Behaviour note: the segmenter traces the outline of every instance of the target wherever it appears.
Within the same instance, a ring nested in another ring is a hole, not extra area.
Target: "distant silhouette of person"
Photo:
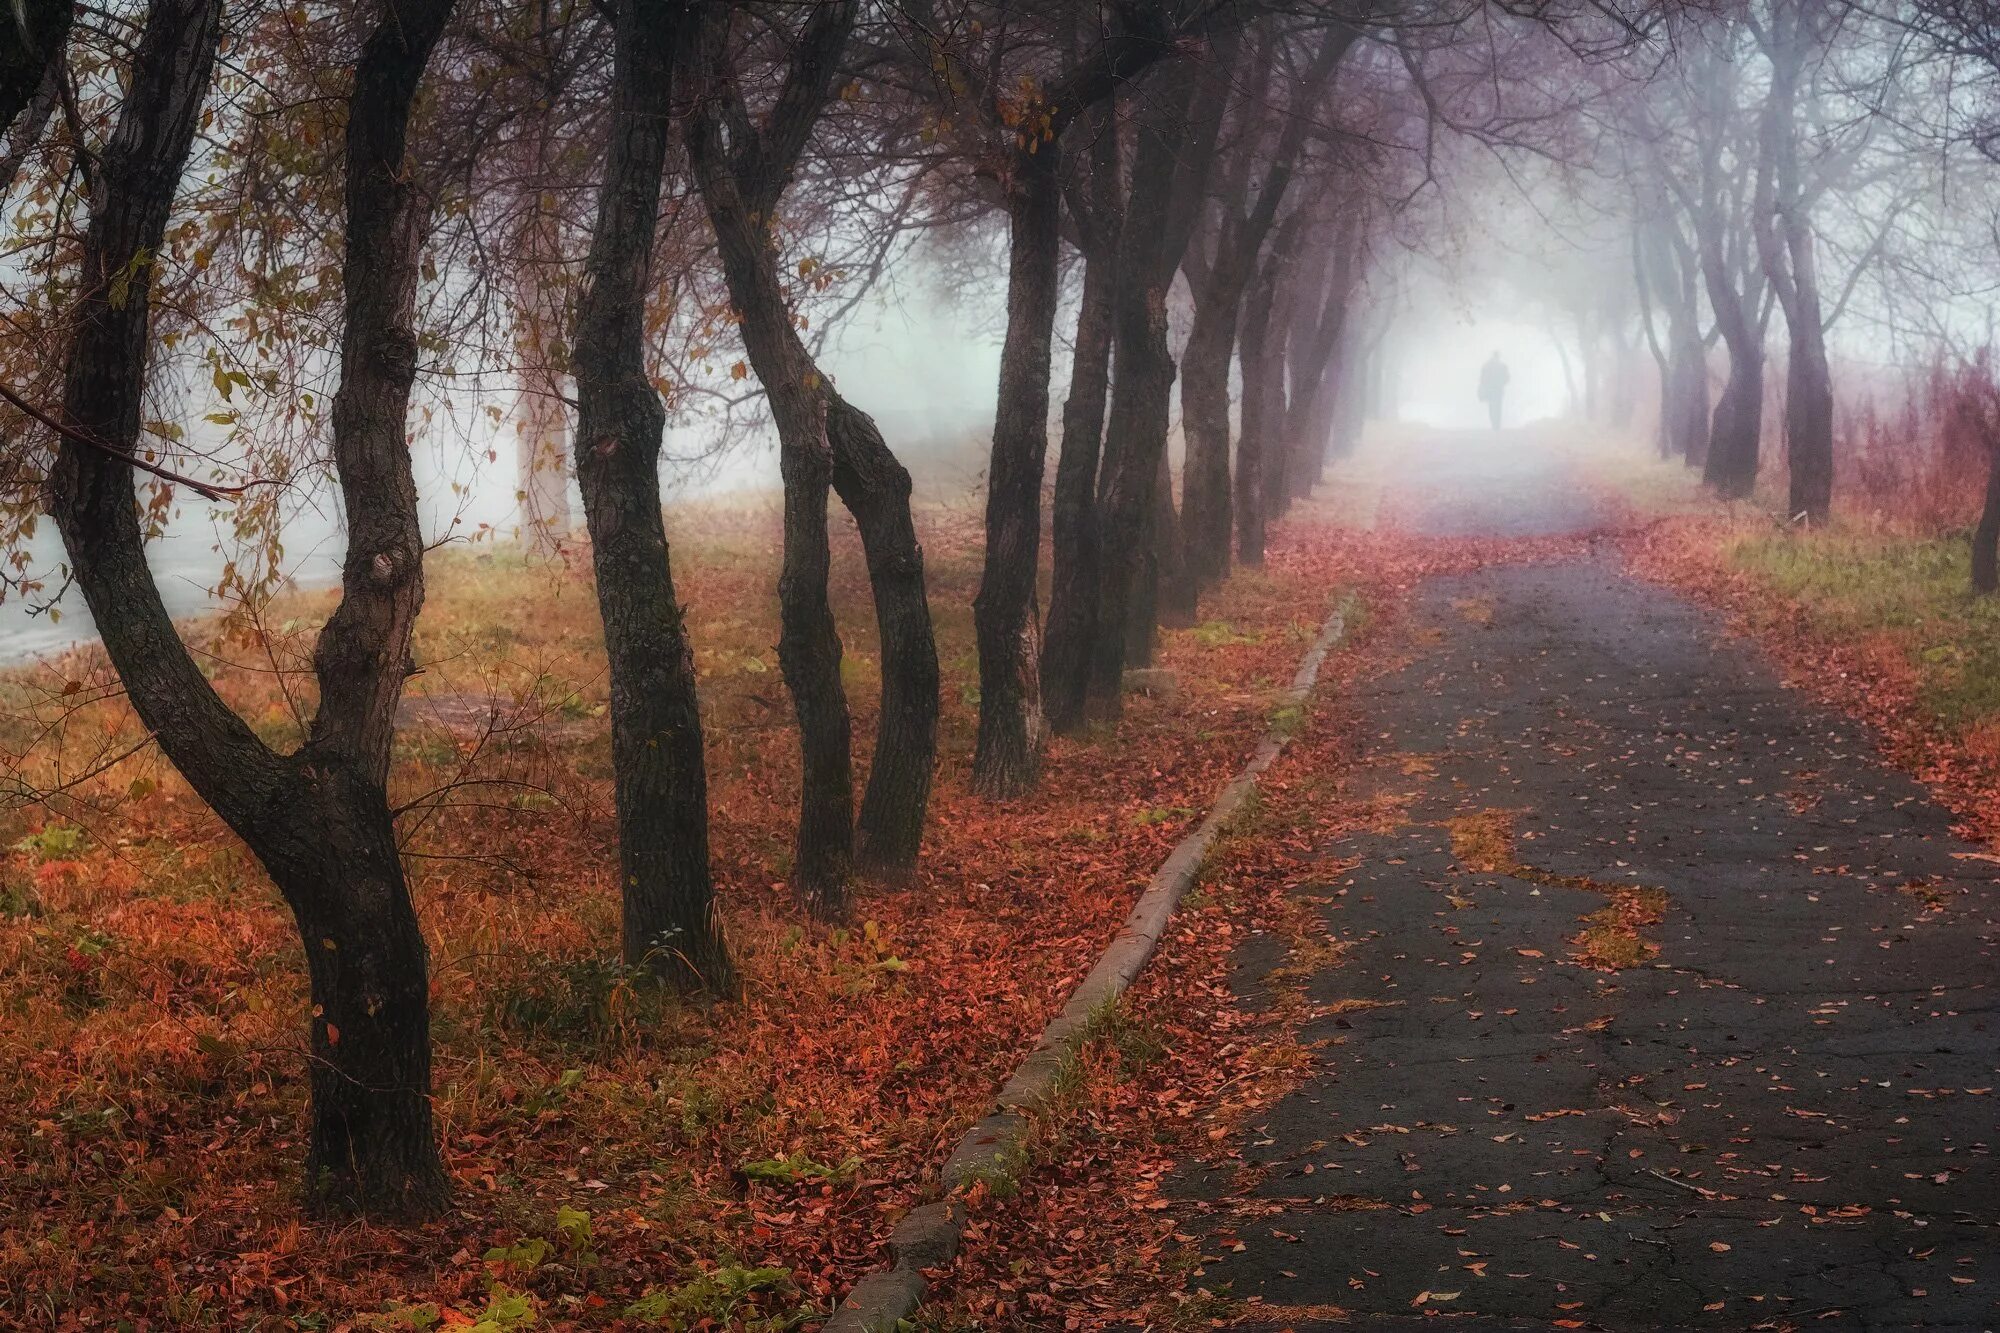
[[[1501,358],[1501,353],[1497,349],[1482,367],[1479,378],[1478,395],[1488,408],[1492,426],[1496,431],[1502,427],[1504,395],[1510,378],[1510,372]]]

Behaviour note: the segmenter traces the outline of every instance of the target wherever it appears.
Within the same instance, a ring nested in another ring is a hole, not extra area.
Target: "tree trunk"
[[[1122,682],[1128,636],[1110,630],[1127,625],[1151,549],[1147,531],[1158,519],[1156,499],[1161,451],[1167,432],[1175,369],[1168,342],[1164,287],[1157,283],[1125,282],[1117,300],[1117,367],[1107,432],[1107,446],[1099,497],[1101,556],[1098,621],[1102,631],[1095,638],[1086,708],[1090,717],[1111,720],[1122,714]]]
[[[1750,497],[1755,488],[1762,428],[1764,359],[1760,348],[1731,346],[1729,379],[1714,411],[1703,481],[1725,498],[1738,499]]]
[[[779,277],[773,216],[802,144],[825,98],[824,87],[852,21],[853,5],[826,6],[802,32],[780,110],[768,134],[738,129],[725,145],[717,97],[732,104],[731,123],[747,124],[734,84],[705,90],[684,135],[749,363],[764,388],[779,438],[783,509],[779,659],[799,730],[801,753],[800,809],[790,882],[814,914],[828,920],[844,916],[855,848],[851,721],[841,674],[842,647],[830,601],[829,502],[835,469],[829,422],[831,390],[800,339]],[[726,79],[731,12],[724,6],[708,13],[697,64]]]
[[[1825,523],[1829,517],[1834,475],[1833,442],[1834,400],[1824,342],[1816,324],[1807,326],[1805,336],[1792,337],[1787,377],[1786,432],[1789,469],[1789,514],[1815,524]]]
[[[1106,250],[1086,254],[1082,298],[1077,320],[1069,392],[1063,408],[1062,441],[1052,500],[1053,577],[1040,666],[1043,699],[1050,727],[1059,734],[1072,735],[1084,729],[1090,646],[1095,631],[1099,566],[1096,495],[1105,410],[1109,393],[1115,256]]]
[[[920,547],[910,509],[911,480],[870,417],[835,394],[800,336],[781,281],[773,222],[800,155],[825,107],[858,10],[855,0],[817,6],[791,39],[783,90],[761,129],[754,127],[727,56],[733,13],[728,5],[710,8],[685,70],[701,82],[685,129],[689,157],[717,241],[723,271],[749,360],[766,392],[779,434],[786,491],[780,658],[801,730],[804,781],[793,885],[820,916],[838,917],[846,911],[848,869],[856,863],[850,720],[840,673],[841,648],[828,597],[827,495],[831,486],[854,517],[866,554],[881,646],[881,716],[870,779],[861,810],[859,864],[871,873],[895,879],[913,870],[920,849],[936,749],[938,670]]]
[[[1276,449],[1276,427],[1282,422],[1285,363],[1282,351],[1271,347],[1272,333],[1279,322],[1274,311],[1276,283],[1282,280],[1284,261],[1282,248],[1267,261],[1247,299],[1239,342],[1239,356],[1242,393],[1234,506],[1237,529],[1237,558],[1245,566],[1262,567],[1265,551],[1265,469],[1267,456]]]
[[[715,910],[708,851],[705,765],[693,657],[674,587],[657,472],[666,412],[645,371],[645,304],[668,140],[674,51],[686,35],[686,8],[620,0],[616,27],[610,144],[574,338],[580,450],[577,458],[608,660],[625,961],[682,988],[733,992],[734,976]]]
[[[1979,593],[1990,594],[2000,590],[2000,445],[1989,443],[1989,467],[1981,515],[1972,538],[1971,562],[1973,587]]]
[[[917,538],[910,505],[911,483],[908,473],[887,446],[873,420],[835,393],[831,397],[826,425],[833,452],[833,487],[856,522],[866,555],[882,650],[880,716],[871,764],[858,821],[857,867],[873,876],[893,881],[913,871],[920,851],[936,757],[939,704],[939,670],[932,619],[926,593],[923,552]]]
[[[1182,422],[1186,448],[1183,476],[1183,517],[1186,535],[1186,565],[1198,586],[1217,583],[1228,572],[1232,523],[1230,484],[1230,372],[1235,346],[1243,284],[1232,275],[1218,271],[1196,286],[1195,316],[1181,359]],[[1232,261],[1226,256],[1218,258],[1217,269]]]
[[[1709,450],[1711,425],[1710,382],[1706,350],[1691,325],[1683,329],[1677,321],[1670,353],[1675,389],[1671,422],[1675,450],[1690,467],[1704,468]]]
[[[1186,559],[1186,538],[1181,515],[1176,511],[1171,463],[1164,449],[1160,455],[1155,485],[1155,512],[1153,561],[1157,574],[1156,606],[1149,627],[1188,628],[1196,623],[1198,594],[1196,582]]]
[[[987,499],[985,561],[974,610],[980,681],[980,712],[973,770],[974,790],[996,799],[1018,796],[1032,787],[1038,774],[1041,722],[1037,680],[1027,640],[1039,558],[1041,485],[1045,462],[1054,322],[1059,296],[1060,197],[1056,152],[1015,155],[1015,172],[1008,184],[1010,255],[1007,326],[1002,352]]]
[[[345,140],[346,245],[341,380],[333,411],[333,452],[350,527],[341,601],[314,651],[322,701],[308,742],[294,755],[275,755],[216,694],[178,636],[148,566],[130,458],[138,437],[150,342],[150,254],[158,253],[209,85],[221,21],[219,0],[155,0],[137,46],[115,135],[100,157],[97,196],[84,246],[61,413],[65,428],[48,495],[76,577],[135,710],[181,773],[262,861],[294,915],[306,953],[313,1006],[306,1200],[315,1210],[414,1219],[442,1210],[449,1192],[432,1133],[426,948],[408,895],[385,791],[395,708],[409,665],[409,632],[422,598],[422,543],[404,425],[417,345],[411,324],[420,244],[428,219],[403,162],[411,101],[451,9],[449,0],[407,4],[372,30],[354,75]]]
[[[1166,297],[1207,196],[1207,180],[1230,91],[1239,34],[1230,30],[1212,40],[1208,65],[1186,79],[1169,74],[1158,81],[1139,120],[1130,191],[1119,239],[1118,288],[1113,314],[1116,364],[1099,495],[1101,550],[1098,622],[1086,706],[1088,716],[1109,719],[1122,714],[1126,635],[1109,631],[1132,613],[1135,589],[1148,551],[1142,544],[1149,516],[1161,527],[1170,522],[1171,496],[1161,505],[1159,480],[1166,451],[1176,369],[1168,340]],[[1173,597],[1192,599],[1191,588],[1169,570]]]

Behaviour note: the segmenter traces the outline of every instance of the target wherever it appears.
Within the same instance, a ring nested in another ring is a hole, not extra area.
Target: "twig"
[[[144,460],[129,452],[97,438],[86,432],[60,422],[24,398],[4,383],[0,383],[0,397],[20,411],[65,439],[108,455],[169,482],[187,487],[207,499],[217,501],[240,496],[256,486],[280,484],[274,479],[261,478],[228,487],[207,483]]]

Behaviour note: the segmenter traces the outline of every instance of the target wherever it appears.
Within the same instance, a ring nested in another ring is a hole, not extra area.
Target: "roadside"
[[[1005,806],[973,798],[966,782],[977,701],[970,607],[978,573],[978,514],[962,506],[921,512],[945,682],[942,764],[922,870],[907,888],[864,890],[848,929],[810,926],[783,893],[798,761],[776,663],[774,513],[716,511],[675,545],[705,703],[715,858],[728,932],[746,977],[746,1002],[711,1012],[663,1004],[630,985],[617,966],[602,658],[588,576],[481,551],[436,558],[391,799],[416,802],[404,825],[432,961],[438,1112],[460,1208],[432,1230],[301,1226],[294,1215],[304,994],[290,923],[260,873],[157,756],[142,751],[68,790],[58,819],[18,806],[0,817],[0,1324],[77,1311],[99,1321],[419,1325],[481,1312],[596,1327],[654,1315],[778,1329],[814,1317],[878,1259],[878,1238],[932,1184],[944,1145],[973,1120],[1122,920],[1139,885],[1252,746],[1349,570],[1348,549],[1309,525],[1278,534],[1268,570],[1240,574],[1208,600],[1203,624],[1167,635],[1160,657],[1176,688],[1134,698],[1120,726],[1051,746],[1041,792]],[[0,739],[42,782],[86,771],[141,739],[99,654],[83,649],[0,677]],[[298,738],[300,705],[270,665],[298,666],[325,596],[303,592],[272,609],[269,645],[203,637],[217,687],[277,744]],[[874,627],[860,551],[844,530],[835,575],[859,759],[871,744],[877,687]]]
[[[1777,685],[1758,656],[1699,608],[1625,572],[1623,546],[1629,501],[1515,436],[1408,441],[1363,465],[1390,478],[1378,530],[1356,563],[1377,589],[1367,633],[1343,658],[1255,818],[1209,866],[1208,883],[1116,1031],[1103,1037],[1020,1194],[980,1210],[988,1241],[968,1248],[925,1328],[1334,1328],[1457,1316],[1481,1326],[1604,1327],[1982,1326],[1995,1315],[1990,1203],[1981,1192],[1996,1074],[1987,1022],[2000,902],[1992,862],[1917,785],[1876,758],[1876,733]]]

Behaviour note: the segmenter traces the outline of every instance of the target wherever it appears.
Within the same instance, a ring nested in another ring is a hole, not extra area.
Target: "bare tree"
[[[837,918],[845,912],[847,866],[856,860],[846,704],[839,676],[840,646],[825,605],[826,488],[833,489],[856,519],[867,556],[883,651],[881,721],[859,823],[861,869],[894,877],[912,870],[920,847],[936,749],[938,669],[919,546],[910,509],[911,481],[869,416],[838,395],[807,349],[781,283],[774,225],[784,193],[832,95],[859,8],[844,1],[818,7],[796,36],[779,31],[781,80],[763,125],[756,125],[741,90],[732,43],[734,5],[710,5],[694,64],[707,80],[686,125],[689,155],[719,247],[720,261],[749,359],[767,393],[778,428],[787,499],[781,659],[800,720],[806,763],[793,885],[819,914]]]
[[[411,317],[428,205],[405,169],[405,145],[416,88],[452,10],[450,0],[413,0],[382,16],[364,44],[348,101],[341,383],[333,407],[333,452],[349,523],[342,596],[313,653],[321,700],[306,745],[293,755],[271,751],[215,692],[177,634],[146,562],[132,468],[149,347],[151,274],[216,59],[220,0],[155,0],[134,57],[116,133],[101,155],[64,380],[63,435],[49,495],[78,582],[136,710],[178,768],[261,859],[296,917],[311,979],[311,1125],[306,1164],[307,1197],[318,1209],[421,1216],[441,1209],[448,1194],[432,1131],[426,949],[408,894],[385,791],[396,707],[410,664],[410,631],[423,597],[423,545],[404,423],[418,350]]]
[[[610,670],[612,744],[618,824],[624,960],[682,988],[732,992],[735,980],[715,909],[707,840],[706,772],[692,652],[675,590],[657,472],[666,411],[647,373],[645,323],[660,196],[669,143],[676,50],[691,37],[693,9],[677,0],[617,0],[610,142],[574,338],[578,407],[578,463]]]

